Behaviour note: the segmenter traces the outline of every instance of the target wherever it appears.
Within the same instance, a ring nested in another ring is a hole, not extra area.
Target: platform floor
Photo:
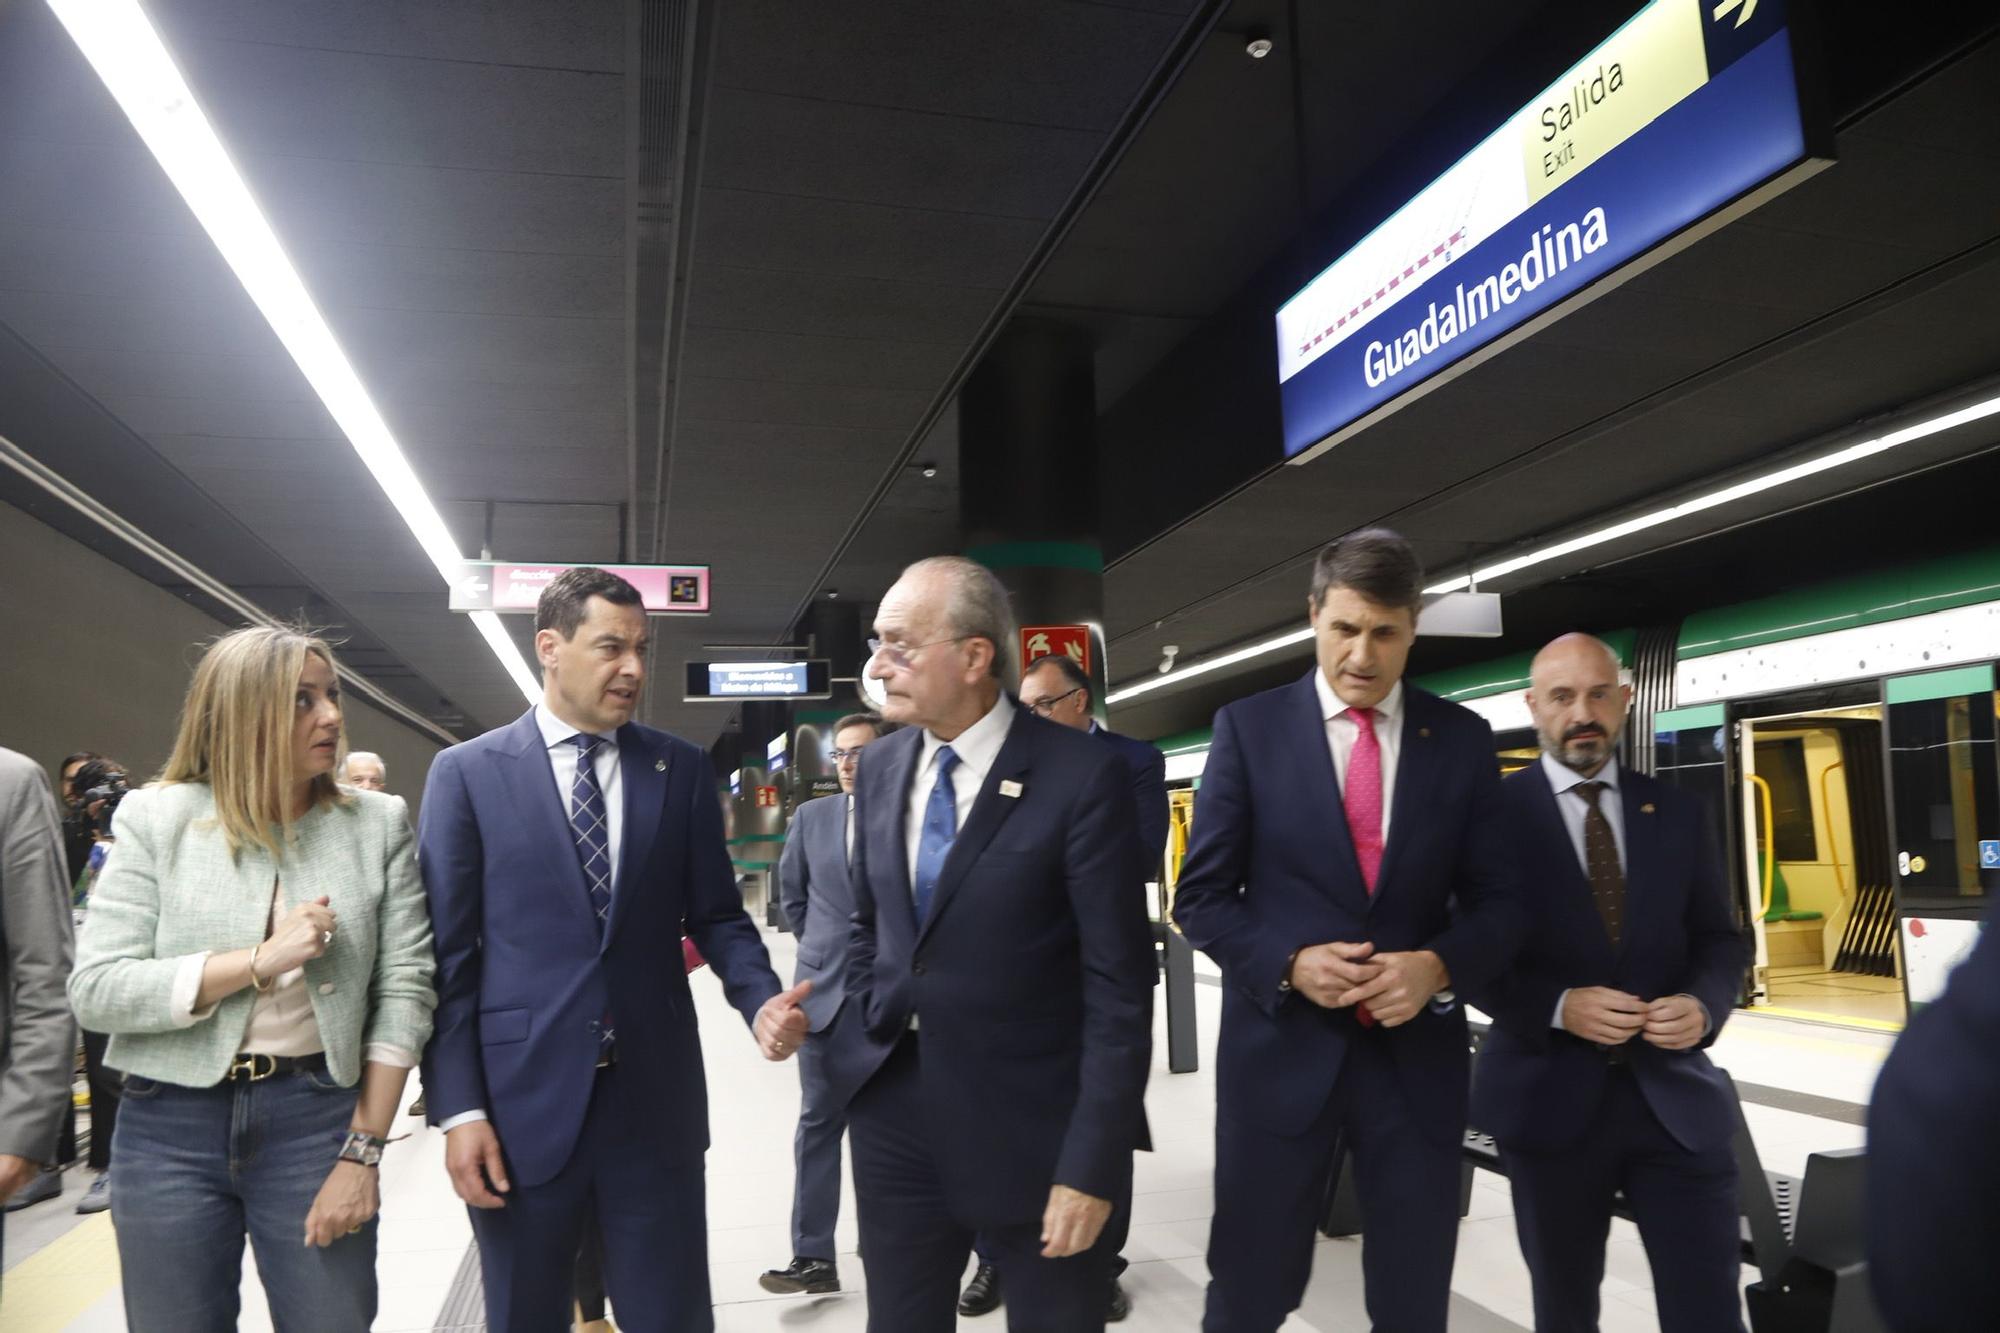
[[[850,1188],[837,1235],[845,1292],[822,1298],[772,1297],[756,1285],[759,1272],[790,1260],[787,1230],[792,1184],[790,1141],[799,1098],[795,1068],[763,1062],[711,976],[694,980],[710,1080],[714,1145],[709,1158],[710,1255],[718,1329],[724,1332],[859,1333],[866,1321]],[[1122,1328],[1135,1333],[1181,1333],[1198,1325],[1205,1279],[1204,1253],[1212,1204],[1213,1047],[1221,993],[1203,959],[1196,994],[1204,1068],[1190,1075],[1167,1074],[1163,1011],[1147,1102],[1157,1151],[1138,1156],[1126,1285],[1136,1308]],[[1798,1174],[1811,1151],[1861,1145],[1863,1110],[1890,1036],[1737,1013],[1714,1050],[1742,1085],[1749,1120],[1766,1168]],[[110,1217],[78,1218],[70,1210],[89,1180],[73,1169],[64,1198],[8,1216],[0,1329],[55,1333],[109,1333],[124,1329]],[[393,1147],[383,1169],[384,1209],[380,1243],[381,1312],[376,1327],[384,1333],[438,1330],[470,1239],[469,1223],[442,1170],[442,1136],[407,1119],[409,1138]],[[1530,1327],[1528,1278],[1516,1244],[1506,1182],[1485,1171],[1477,1174],[1471,1214],[1461,1226],[1451,1328],[1469,1333],[1513,1333]],[[1305,1305],[1285,1326],[1289,1333],[1364,1331],[1359,1240],[1321,1240]],[[1655,1331],[1650,1272],[1633,1227],[1615,1222],[1604,1287],[1603,1333]],[[242,1328],[260,1333],[271,1328],[253,1267],[246,1263]],[[766,937],[780,974],[789,974],[794,942],[784,934]],[[999,1315],[959,1322],[964,1329],[1002,1333]]]

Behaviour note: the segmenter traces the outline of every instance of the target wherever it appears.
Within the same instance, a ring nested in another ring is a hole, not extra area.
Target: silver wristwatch
[[[338,1154],[338,1160],[354,1163],[373,1168],[379,1165],[388,1142],[383,1138],[360,1131],[349,1131]]]

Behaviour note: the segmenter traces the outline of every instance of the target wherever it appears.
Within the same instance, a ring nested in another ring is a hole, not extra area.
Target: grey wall
[[[150,778],[167,758],[185,689],[202,645],[230,628],[49,527],[18,508],[0,503],[0,746],[22,752],[55,771],[63,756],[78,749],[96,750],[124,762],[136,777]],[[350,748],[378,751],[388,764],[391,790],[408,798],[413,818],[430,761],[440,745],[351,694],[345,708]]]

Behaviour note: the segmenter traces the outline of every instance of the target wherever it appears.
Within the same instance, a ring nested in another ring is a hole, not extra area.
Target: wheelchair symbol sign
[[[2000,869],[2000,840],[1981,840],[1979,844],[1980,868],[1986,870]]]

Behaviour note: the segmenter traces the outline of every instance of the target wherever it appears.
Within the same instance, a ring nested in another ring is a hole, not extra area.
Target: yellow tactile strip
[[[0,1327],[53,1332],[65,1328],[120,1284],[121,1276],[114,1231],[108,1212],[87,1219],[7,1272],[0,1290]]]

